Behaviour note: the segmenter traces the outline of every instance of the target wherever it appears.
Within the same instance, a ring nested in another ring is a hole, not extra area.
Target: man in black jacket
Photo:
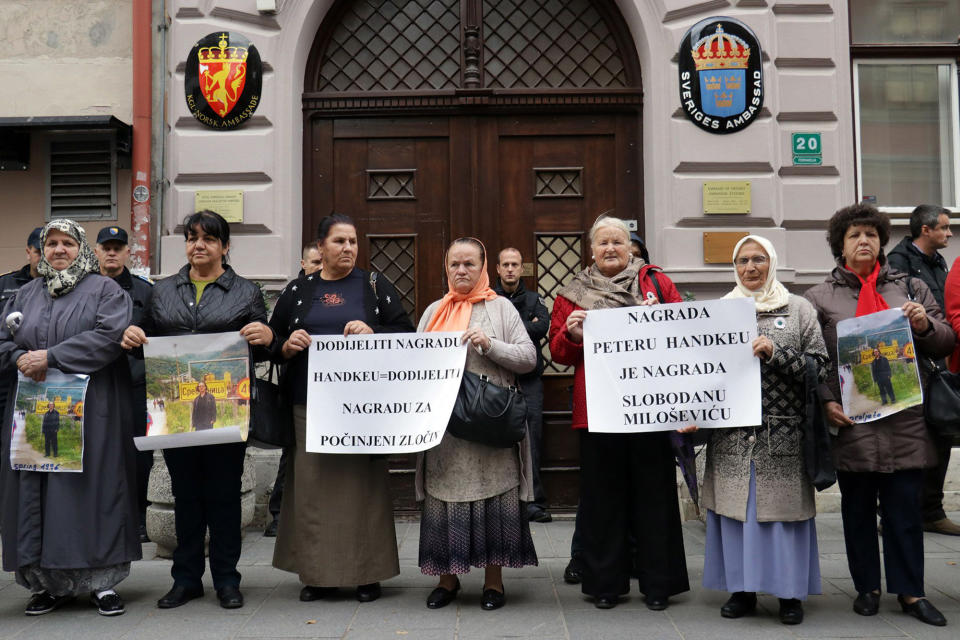
[[[498,281],[494,289],[498,294],[509,299],[518,311],[527,332],[537,349],[537,365],[534,370],[518,378],[527,402],[527,416],[533,471],[534,501],[527,505],[529,520],[537,522],[550,522],[553,518],[547,510],[547,504],[540,478],[540,459],[542,439],[543,386],[541,377],[544,367],[542,352],[542,342],[548,333],[550,321],[549,313],[543,301],[536,292],[526,290],[522,279],[522,256],[516,248],[505,248],[499,253],[497,267]]]
[[[60,426],[60,413],[57,411],[53,402],[48,402],[48,409],[43,418],[41,428],[44,439],[45,457],[49,458],[51,454],[55,457],[59,455],[58,450],[58,433]]]
[[[126,266],[130,253],[127,231],[114,225],[100,229],[96,241],[95,252],[99,261],[101,274],[111,278],[118,283],[131,299],[133,304],[132,319],[131,324],[142,327],[144,315],[150,304],[153,293],[153,284],[148,279],[132,274]],[[146,400],[145,367],[143,360],[128,354],[127,358],[132,380],[133,401],[132,403],[134,432],[135,436],[146,436]],[[153,451],[137,451],[136,458],[138,507],[140,518],[140,542],[149,542],[145,525],[145,515],[148,504],[147,493],[149,476],[153,463]]]
[[[919,205],[910,215],[910,237],[905,237],[888,255],[888,262],[891,269],[905,273],[922,280],[930,289],[941,308],[944,308],[944,290],[948,269],[946,262],[939,250],[946,248],[952,234],[950,228],[950,212],[941,206],[933,205]],[[953,439],[941,437],[931,428],[931,433],[938,455],[938,465],[925,471],[922,504],[925,530],[948,535],[960,535],[960,526],[947,518],[943,506],[943,487],[949,462]]]
[[[3,311],[8,301],[14,297],[20,288],[38,276],[37,267],[42,255],[41,246],[41,237],[42,227],[37,227],[29,234],[26,247],[28,263],[19,269],[0,276],[0,317],[0,322],[5,322],[6,318]],[[16,369],[9,371],[0,372],[0,416],[4,416],[7,392],[16,376]]]
[[[872,377],[879,390],[881,397],[881,404],[892,404],[896,402],[892,382],[892,371],[888,359],[880,353],[879,349],[874,349],[873,354],[874,358],[871,364],[871,369]]]
[[[217,408],[215,399],[208,391],[205,382],[200,382],[197,388],[198,394],[194,400],[192,406],[192,413],[191,422],[192,428],[196,431],[212,429],[216,420],[217,414]]]

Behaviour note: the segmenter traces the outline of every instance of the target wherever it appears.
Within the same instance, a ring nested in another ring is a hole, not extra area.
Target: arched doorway
[[[526,287],[540,292],[550,306],[557,288],[587,261],[585,231],[600,212],[611,209],[643,226],[640,113],[642,102],[640,67],[629,32],[612,0],[340,0],[334,4],[318,31],[307,64],[304,88],[304,147],[303,238],[313,238],[318,221],[333,210],[351,214],[359,225],[361,265],[381,271],[396,284],[412,317],[446,291],[441,265],[443,250],[450,239],[468,234],[482,239],[493,257],[502,247],[516,246],[524,255]],[[570,373],[550,363],[545,374],[543,480],[553,508],[575,507],[577,496],[578,443],[570,429]],[[398,509],[412,508],[412,459],[399,456],[392,464]]]

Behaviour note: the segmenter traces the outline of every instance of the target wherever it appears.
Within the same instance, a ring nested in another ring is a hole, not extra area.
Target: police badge
[[[697,23],[686,34],[681,42],[679,54],[680,96],[682,107],[688,118],[705,131],[720,134],[732,133],[743,129],[755,120],[763,104],[762,54],[758,40],[752,30],[740,21],[726,17],[712,17]]]

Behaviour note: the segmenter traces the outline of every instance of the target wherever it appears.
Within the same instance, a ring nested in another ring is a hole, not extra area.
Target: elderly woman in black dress
[[[11,470],[10,451],[15,401],[8,402],[3,420],[0,483],[3,488],[0,518],[4,570],[16,572],[16,581],[33,593],[25,612],[28,616],[48,613],[87,591],[100,614],[111,616],[124,613],[124,603],[113,588],[129,574],[131,562],[141,558],[137,521],[135,455],[129,398],[131,394],[129,370],[120,348],[120,338],[130,320],[132,304],[122,288],[111,279],[100,275],[98,262],[79,224],[59,218],[47,224],[42,233],[43,256],[38,266],[40,277],[23,286],[2,312],[0,327],[0,370],[15,370],[36,381],[43,381],[49,369],[90,376],[85,398],[82,473],[52,473]],[[19,313],[22,320],[18,329],[12,330]]]

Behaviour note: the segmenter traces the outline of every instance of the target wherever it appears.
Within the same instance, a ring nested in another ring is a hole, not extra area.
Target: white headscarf
[[[769,267],[766,280],[760,289],[753,291],[744,286],[735,267],[734,273],[737,285],[732,291],[725,295],[723,299],[736,298],[754,298],[757,311],[766,312],[784,307],[788,303],[789,293],[785,287],[777,280],[776,275],[778,261],[776,252],[771,242],[764,237],[749,234],[738,242],[733,251],[733,258],[734,264],[742,246],[748,242],[754,242],[761,246],[769,258]]]

